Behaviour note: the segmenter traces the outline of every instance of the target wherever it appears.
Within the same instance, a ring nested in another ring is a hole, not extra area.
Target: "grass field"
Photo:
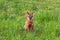
[[[0,0],[0,40],[60,40],[60,0]],[[26,11],[33,12],[34,14],[34,20],[35,30],[31,32],[26,32],[24,29],[24,25],[26,20],[25,13],[26,15]]]

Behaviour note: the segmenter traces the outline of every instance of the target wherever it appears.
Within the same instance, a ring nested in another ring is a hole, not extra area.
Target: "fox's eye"
[[[33,17],[32,15],[31,17]]]
[[[33,17],[32,15],[31,17]]]

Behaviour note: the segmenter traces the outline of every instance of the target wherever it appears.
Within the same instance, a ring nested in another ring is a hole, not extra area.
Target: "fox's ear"
[[[29,12],[26,13],[29,14]]]
[[[33,11],[31,14],[34,15]]]
[[[31,14],[34,16],[36,14],[32,12]]]
[[[33,14],[33,13],[32,12],[32,14]]]
[[[28,16],[29,14],[29,12],[25,12],[27,13],[24,15]]]

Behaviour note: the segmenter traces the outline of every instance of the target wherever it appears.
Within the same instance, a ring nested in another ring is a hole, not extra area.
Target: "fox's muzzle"
[[[31,21],[32,17],[32,16],[30,16],[29,18]]]

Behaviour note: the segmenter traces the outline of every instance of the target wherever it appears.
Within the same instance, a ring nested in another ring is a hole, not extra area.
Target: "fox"
[[[32,31],[34,28],[33,16],[33,13],[31,13],[27,12],[26,16],[27,18],[26,22],[24,26],[25,30],[28,31]]]

